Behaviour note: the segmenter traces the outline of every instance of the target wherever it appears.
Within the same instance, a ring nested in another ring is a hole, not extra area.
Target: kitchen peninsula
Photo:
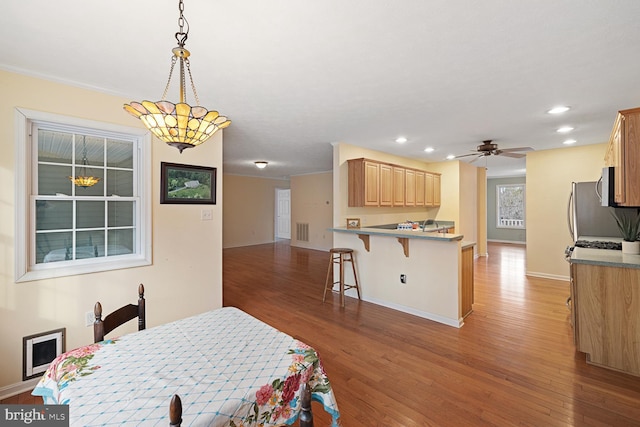
[[[475,243],[462,240],[464,235],[438,232],[424,232],[420,230],[400,230],[374,227],[358,228],[335,227],[329,230],[334,232],[334,247],[349,247],[355,250],[360,286],[363,300],[412,314],[458,328],[464,324],[464,318],[472,311],[473,295],[473,247]],[[404,284],[401,280],[402,275],[405,279]]]

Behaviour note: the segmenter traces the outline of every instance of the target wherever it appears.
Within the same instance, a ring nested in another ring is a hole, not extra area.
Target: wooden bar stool
[[[339,284],[340,300],[343,308],[345,304],[344,299],[344,292],[355,287],[359,300],[361,298],[357,275],[353,249],[345,248],[332,248],[330,251],[330,261],[324,289],[323,302],[324,303],[326,299],[326,293],[328,289],[332,291],[335,284]],[[351,263],[355,284],[346,284],[344,277],[344,264],[347,262]],[[334,264],[339,264],[339,281],[333,282]]]

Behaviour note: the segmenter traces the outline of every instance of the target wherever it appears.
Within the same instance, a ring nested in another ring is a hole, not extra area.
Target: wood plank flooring
[[[322,293],[329,257],[328,253],[291,247],[285,242],[270,244],[224,250],[224,305],[238,307],[277,328],[313,346],[320,354],[336,395],[343,427],[372,426],[397,427],[436,426],[640,426],[640,378],[585,364],[585,354],[575,352],[566,301],[569,291],[567,282],[525,277],[524,246],[489,243],[489,257],[475,260],[475,309],[460,330],[348,297],[343,310],[336,294],[322,304]],[[327,426],[331,422],[318,403],[314,401],[315,427]],[[0,403],[28,403],[29,395],[25,393]]]
[[[344,309],[340,308],[337,294],[323,305],[322,295],[329,253],[291,247],[284,242],[224,250],[224,305],[238,307],[279,329],[311,345],[319,352],[336,394],[343,426],[509,426],[513,425],[532,426],[640,426],[640,378],[586,364],[584,354],[575,351],[566,300],[569,293],[567,282],[525,277],[525,247],[517,245],[489,244],[489,256],[475,261],[475,308],[460,330],[348,297]],[[316,426],[328,425],[330,420],[315,402]]]

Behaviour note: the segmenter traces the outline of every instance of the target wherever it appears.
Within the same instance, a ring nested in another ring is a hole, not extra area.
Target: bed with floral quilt
[[[174,394],[179,394],[183,405],[182,426],[212,426],[263,427],[293,425],[300,415],[302,385],[307,384],[313,400],[318,401],[331,416],[334,426],[338,425],[339,413],[334,394],[317,352],[312,348],[236,308],[226,307],[163,325],[75,349],[59,356],[53,361],[32,393],[43,398],[45,404],[66,404],[70,406],[70,426],[134,425],[149,426],[167,426],[168,403]]]

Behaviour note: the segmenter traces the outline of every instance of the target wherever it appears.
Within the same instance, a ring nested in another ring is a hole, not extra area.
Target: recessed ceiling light
[[[574,127],[568,126],[564,126],[557,129],[558,134],[559,133],[567,133],[572,131],[573,129],[574,131]]]
[[[569,110],[571,108],[567,106],[557,106],[547,111],[549,112],[546,113],[553,114],[560,114],[565,112]]]
[[[253,163],[256,164],[254,165],[260,169],[264,169],[268,164],[268,162],[264,161],[257,161]]]
[[[451,160],[455,158],[455,155],[454,154],[450,154],[446,156],[447,161],[448,160]]]
[[[430,153],[434,151],[434,148],[432,147],[428,147],[424,149],[425,152]]]
[[[573,144],[577,142],[575,139],[568,139],[564,141],[563,144],[568,145],[569,145]]]
[[[395,141],[398,143],[403,143],[407,142],[407,138],[405,137],[398,137]]]

